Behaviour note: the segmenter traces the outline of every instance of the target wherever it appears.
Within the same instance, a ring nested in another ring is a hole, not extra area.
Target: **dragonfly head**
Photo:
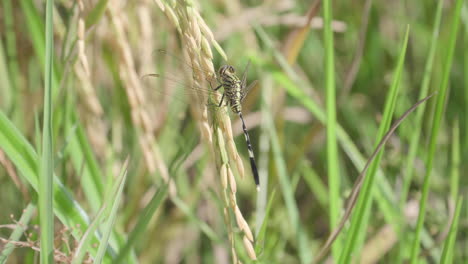
[[[218,72],[220,76],[231,75],[235,73],[235,70],[233,66],[229,65],[224,65],[222,66],[221,66]]]

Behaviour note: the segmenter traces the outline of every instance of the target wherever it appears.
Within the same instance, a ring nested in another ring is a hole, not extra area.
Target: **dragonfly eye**
[[[218,72],[221,75],[223,75],[227,73],[231,73],[231,74],[235,72],[235,70],[232,66],[228,65],[225,65],[221,67]]]
[[[226,66],[221,66],[218,71],[219,76],[220,75],[223,75],[226,69]]]

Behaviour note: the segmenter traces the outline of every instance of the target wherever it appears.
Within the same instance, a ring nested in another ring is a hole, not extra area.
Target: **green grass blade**
[[[8,241],[19,241],[22,236],[23,236],[29,223],[31,219],[34,215],[36,211],[36,206],[30,203],[23,211],[23,213],[13,232],[12,233],[9,238]],[[0,264],[4,264],[15,247],[16,246],[12,243],[6,243],[1,251],[0,256]]]
[[[276,71],[272,71],[271,74],[276,82],[286,89],[287,93],[299,102],[319,120],[322,124],[326,124],[326,113],[320,108],[319,104],[312,100],[303,90],[304,87],[311,87],[309,85],[300,79],[300,78],[289,65],[283,56],[273,48],[273,42],[262,28],[257,26],[256,29],[260,37],[273,52],[284,73]],[[359,172],[365,167],[366,160],[349,136],[341,126],[337,123],[336,132],[341,147],[351,160]],[[389,197],[394,197],[392,189],[383,175],[382,171],[378,170],[378,175],[379,191],[385,194]],[[399,213],[395,210],[390,214],[396,217]],[[379,199],[379,203],[386,203],[386,201]]]
[[[447,51],[446,59],[443,67],[442,75],[443,74],[439,92],[437,97],[437,101],[433,121],[426,164],[426,172],[424,177],[418,217],[416,228],[416,232],[412,246],[411,255],[411,263],[416,264],[418,259],[420,248],[420,238],[423,227],[425,215],[427,198],[428,198],[430,183],[430,179],[432,172],[433,164],[436,152],[438,134],[441,124],[445,104],[448,91],[448,86],[454,51],[456,42],[462,4],[465,1],[457,0],[455,6],[450,29],[449,41],[447,47],[444,47]]]
[[[12,91],[13,91],[10,78],[10,75],[6,66],[7,65],[5,56],[3,52],[3,43],[0,39],[0,94],[1,92],[2,96],[0,99],[0,105],[6,105],[5,109],[8,109],[10,105],[11,107],[12,101]]]
[[[370,167],[362,187],[361,193],[357,201],[355,212],[352,218],[348,236],[345,243],[344,250],[341,255],[339,263],[351,263],[351,256],[358,245],[358,249],[365,235],[371,205],[373,200],[374,182],[377,169],[383,154],[383,149],[376,157]],[[396,67],[392,83],[387,97],[382,121],[380,125],[376,141],[377,145],[381,140],[390,126],[394,111],[400,85],[399,85],[404,66],[404,62],[409,34],[409,25],[406,30],[405,36]]]
[[[183,201],[179,198],[178,197],[174,197],[173,199],[172,197],[172,202],[191,220],[203,233],[212,240],[215,241],[219,241],[220,239],[219,237],[213,229],[203,221],[198,218],[197,216],[189,206]]]
[[[402,191],[401,190],[400,207],[403,209],[406,203],[409,189],[412,180],[414,165],[414,163],[419,145],[421,134],[422,121],[426,106],[424,104],[416,110],[416,119],[413,128],[413,133],[409,142],[410,144],[406,160]],[[437,47],[437,43],[440,27],[444,0],[439,0],[435,16],[433,33],[430,42],[430,46],[427,58],[419,95],[419,100],[427,96],[432,75],[432,69],[434,64],[434,60]]]
[[[149,222],[161,204],[165,199],[167,195],[168,189],[168,185],[162,185],[157,191],[149,203],[143,211],[136,224],[134,228],[129,235],[128,239],[126,243],[122,248],[118,254],[118,256],[114,259],[114,263],[125,263],[127,258],[128,254],[137,240],[143,235],[145,231],[148,226]]]
[[[13,163],[19,172],[34,190],[38,190],[39,166],[39,158],[32,147],[13,124],[7,118],[1,111],[0,113],[0,148]],[[63,185],[56,176],[54,179],[55,182],[53,191],[54,193],[54,210],[55,214],[62,223],[73,230],[73,235],[78,238],[83,234],[81,230],[85,231],[89,223],[89,218],[77,201],[73,199],[71,194]],[[95,243],[98,240],[94,239]],[[76,228],[78,226],[81,228]]]
[[[463,57],[463,69],[464,67],[463,75],[464,77],[462,83],[463,87],[468,87],[468,52],[464,52]],[[462,46],[467,47],[468,45],[468,32],[467,28],[468,26],[468,16],[465,15],[464,24],[465,29],[463,33],[463,41]],[[468,101],[468,89],[464,89],[464,113],[468,113]],[[460,143],[463,145],[463,149],[468,149],[468,137],[464,137],[463,142]],[[464,131],[468,131],[468,115],[465,115],[464,122]],[[466,9],[466,4],[465,6],[465,11]]]
[[[312,100],[302,91],[300,87],[307,87],[307,85],[299,80],[296,80],[297,85],[281,72],[273,72],[272,75],[277,82],[283,86],[292,97],[302,104],[323,124],[325,123],[325,114],[323,110],[321,110],[317,103]],[[395,206],[395,195],[388,181],[384,176],[383,172],[379,169],[377,172],[377,186],[378,190],[375,194],[375,198],[381,211],[384,215],[386,221],[390,223],[394,222],[399,216],[399,212]],[[341,147],[352,162],[358,171],[362,171],[366,163],[366,160],[349,136],[340,125],[337,125],[337,137]],[[282,65],[289,74],[294,74],[293,72],[287,69],[285,65],[281,63]],[[296,79],[294,76],[291,78]]]
[[[325,58],[325,77],[326,99],[326,112],[327,116],[326,120],[327,136],[327,142],[326,146],[327,150],[327,164],[329,196],[329,218],[330,228],[334,229],[338,223],[342,206],[342,203],[340,195],[340,185],[341,187],[339,172],[338,152],[336,134],[336,98],[334,55],[333,32],[331,27],[332,17],[332,4],[330,0],[324,0],[323,3],[324,30],[323,34],[324,38]],[[334,259],[337,260],[341,251],[341,241],[337,240],[333,245],[332,250]]]
[[[24,15],[25,13],[24,19],[29,32],[36,56],[38,56],[39,64],[45,75],[45,66],[46,56],[45,52],[46,50],[44,24],[43,20],[41,16],[31,0],[20,0],[20,2]],[[51,78],[52,86],[55,87],[59,87],[59,82],[57,77],[61,76],[61,73],[56,66],[52,65],[54,69],[54,74]],[[56,88],[53,92],[54,97],[57,93]]]
[[[45,44],[44,23],[31,0],[20,0],[21,7],[25,16],[25,21],[28,27],[32,43],[33,43],[34,49],[39,60],[39,64],[43,67],[42,65],[45,65]]]
[[[205,222],[199,219],[193,211],[184,201],[177,197],[173,197],[175,198],[172,198],[172,202],[194,223],[198,226],[203,233],[212,240],[215,241],[219,241],[220,239],[219,237],[213,229]]]
[[[450,227],[449,233],[446,239],[445,240],[442,254],[441,259],[439,263],[443,264],[448,263],[454,263],[453,260],[452,262],[455,251],[455,244],[457,233],[460,214],[463,202],[463,198],[460,196],[458,199],[456,206],[454,217],[452,223]]]
[[[102,200],[104,195],[104,190],[103,181],[104,177],[99,168],[98,164],[81,124],[76,124],[76,117],[71,117],[70,124],[67,128],[67,136],[71,138],[66,150],[69,154],[76,171],[80,173],[81,185],[85,195],[94,213],[97,212],[102,204]],[[73,122],[74,126],[70,126]]]
[[[19,73],[16,49],[16,39],[14,30],[13,13],[11,2],[11,0],[3,0],[3,7],[5,35],[5,50],[3,46],[3,40],[0,41],[0,90],[2,97],[0,100],[0,104],[4,105],[8,111],[17,103]]]
[[[80,185],[93,213],[97,212],[101,206],[104,195],[104,186],[103,182],[106,178],[99,168],[99,165],[95,155],[92,150],[91,146],[81,123],[75,110],[77,107],[73,93],[67,93],[66,101],[62,111],[65,135],[65,141],[60,151],[65,158],[71,159],[71,162],[80,179]]]
[[[258,229],[258,234],[256,234],[256,237],[255,252],[261,252],[261,251],[264,247],[266,239],[266,231],[268,226],[268,222],[270,213],[272,207],[276,192],[274,189],[271,193],[266,209],[265,214],[264,221],[263,221]]]
[[[98,22],[101,17],[103,16],[105,11],[107,7],[108,0],[99,0],[99,1],[89,13],[89,14],[86,18],[85,25],[86,23],[86,28],[89,28]]]
[[[106,208],[103,206],[97,213],[94,220],[91,222],[86,231],[81,238],[73,255],[72,261],[71,264],[76,264],[83,263],[84,257],[91,245],[91,242],[93,238],[95,232],[99,226],[103,217],[103,213],[105,212]],[[106,239],[103,243],[107,243]],[[101,262],[97,262],[95,263],[99,263]]]
[[[316,197],[320,204],[323,208],[327,208],[327,207],[329,203],[328,199],[329,197],[326,186],[322,181],[315,171],[314,171],[310,165],[305,164],[301,166],[301,174],[302,174],[305,181],[311,191]]]
[[[39,167],[38,165],[39,161],[36,153],[32,147],[22,135],[20,132],[5,115],[3,112],[0,112],[0,149],[5,152],[6,156],[11,160],[18,169],[21,174],[36,191],[38,188],[38,179]]]
[[[450,182],[450,196],[453,201],[457,199],[459,191],[460,171],[461,162],[460,141],[460,131],[459,124],[457,119],[453,127],[452,138],[452,146],[451,159]]]
[[[101,263],[104,257],[109,241],[117,216],[118,209],[122,198],[123,188],[125,185],[127,176],[128,168],[128,158],[122,167],[120,174],[112,189],[112,190],[106,198],[105,204],[110,206],[106,213],[104,215],[105,218],[109,218],[102,224],[103,233],[95,259],[95,263]],[[76,263],[81,263],[80,261]]]
[[[286,206],[288,218],[294,235],[296,235],[301,263],[309,263],[312,258],[310,251],[307,245],[307,240],[306,233],[300,231],[302,230],[299,216],[299,212],[294,196],[294,191],[286,166],[286,162],[284,158],[272,116],[271,115],[271,111],[267,111],[264,116],[266,123],[266,128],[270,133],[272,150],[280,186]]]
[[[420,144],[422,126],[424,113],[427,105],[423,105],[417,109],[414,125],[412,125],[412,134],[409,141],[409,145],[408,154],[404,164],[403,181],[400,199],[400,210],[401,214],[404,214],[405,209],[410,186],[413,178],[414,164]],[[429,90],[429,86],[433,73],[434,60],[436,52],[441,22],[443,6],[444,0],[439,0],[437,5],[430,45],[425,66],[419,94],[420,99],[426,97]],[[403,215],[400,219],[399,228],[401,241],[399,245],[399,259],[402,260],[405,249],[409,247],[410,242],[408,236],[404,236],[407,229],[406,219]]]
[[[297,100],[324,125],[326,121],[325,111],[322,110],[317,102],[313,101],[304,91],[305,88],[310,88],[310,85],[302,80],[289,65],[281,53],[277,52],[274,48],[273,42],[263,29],[258,26],[254,26],[259,36],[266,45],[273,53],[284,73],[276,71],[271,71],[271,75],[276,82],[286,89],[289,95]],[[376,193],[376,199],[380,208],[386,208],[382,211],[385,217],[386,221],[391,222],[399,217],[399,213],[393,200],[395,196],[390,185],[381,170],[377,170],[377,184],[378,190]],[[336,131],[338,140],[341,147],[352,162],[358,171],[362,171],[366,163],[366,160],[349,136],[341,126],[337,123]]]
[[[318,262],[324,257],[331,245],[335,240],[341,232],[344,226],[352,212],[355,205],[360,192],[361,187],[364,177],[366,176],[367,170],[373,162],[376,157],[380,152],[383,147],[393,134],[399,126],[406,118],[409,114],[413,112],[417,107],[432,97],[435,94],[431,94],[431,95],[419,101],[411,107],[398,119],[395,122],[389,130],[378,144],[374,151],[367,161],[363,169],[360,173],[353,187],[353,189],[348,199],[346,209],[343,217],[342,217],[338,226],[329,236],[326,242],[319,252],[314,262]]]
[[[53,263],[54,259],[54,226],[53,197],[53,160],[54,156],[53,153],[52,116],[52,92],[54,87],[52,82],[53,70],[53,54],[54,50],[53,41],[53,0],[48,0],[46,3],[46,32],[44,85],[44,103],[43,120],[42,141],[41,172],[39,182],[39,210],[41,234],[41,264]]]

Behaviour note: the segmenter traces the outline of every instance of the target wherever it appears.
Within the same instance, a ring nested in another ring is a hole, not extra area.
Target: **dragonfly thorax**
[[[219,76],[218,77],[220,82],[224,89],[224,95],[227,97],[225,98],[229,104],[233,112],[237,114],[242,111],[241,102],[244,96],[242,84],[241,80],[236,76],[234,67],[230,65],[225,65],[220,67],[218,71]]]

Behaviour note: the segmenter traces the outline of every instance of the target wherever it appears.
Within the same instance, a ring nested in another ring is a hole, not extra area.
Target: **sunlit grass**
[[[31,0],[2,0],[0,6],[0,95],[0,199],[3,210],[0,216],[0,263],[80,262],[93,260],[99,263],[312,263],[316,260],[340,263],[403,263],[408,262],[458,263],[467,257],[463,247],[467,242],[461,232],[466,222],[466,202],[460,194],[466,193],[466,163],[468,93],[466,89],[468,62],[466,21],[459,16],[464,1],[386,2],[370,1],[369,14],[365,13],[367,4],[323,1],[279,7],[268,3],[236,2],[137,1],[119,5],[112,1],[46,1],[41,5]],[[230,63],[242,74],[241,67],[251,60],[247,83],[258,80],[260,84],[248,94],[243,103],[243,112],[253,145],[261,177],[261,192],[255,191],[241,127],[230,110],[215,112],[208,108],[205,113],[194,100],[177,100],[164,79],[150,87],[142,78],[145,74],[164,74],[179,78],[171,83],[190,85],[182,78],[195,76],[154,52],[162,48],[205,68]],[[418,101],[435,92],[434,96],[400,119],[401,115]],[[362,173],[369,158],[372,162],[367,172]],[[184,57],[181,46],[187,50],[188,57]],[[367,15],[369,20],[366,26],[362,18]]]

